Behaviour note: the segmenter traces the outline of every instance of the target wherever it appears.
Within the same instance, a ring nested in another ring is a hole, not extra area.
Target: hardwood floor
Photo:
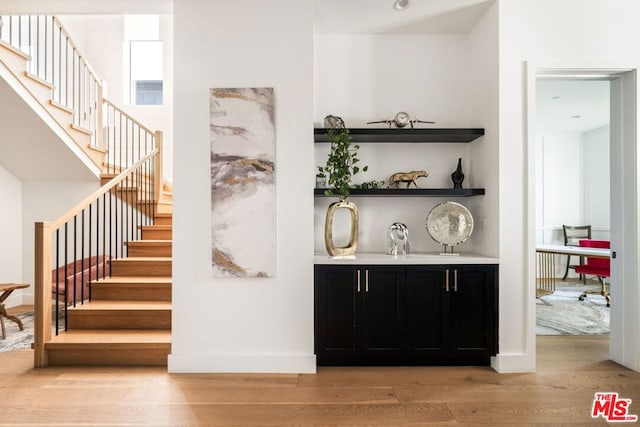
[[[28,350],[0,354],[0,426],[267,426],[355,426],[421,426],[444,425],[482,426],[607,425],[603,418],[591,420],[590,413],[595,391],[615,391],[623,398],[632,398],[631,414],[640,414],[640,375],[607,360],[608,336],[575,336],[570,337],[538,337],[538,372],[530,374],[498,374],[489,368],[473,367],[342,367],[320,368],[317,375],[197,374],[167,374],[165,368],[68,368],[56,367],[34,370],[32,352]]]

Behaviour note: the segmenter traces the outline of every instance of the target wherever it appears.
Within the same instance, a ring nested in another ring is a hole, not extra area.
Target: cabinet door
[[[447,267],[441,266],[419,266],[407,268],[406,289],[406,336],[408,352],[408,356],[414,363],[435,358],[442,358],[447,355],[449,344],[449,325],[448,294],[446,288],[446,273]]]
[[[315,269],[315,350],[319,364],[353,360],[358,349],[358,339],[356,326],[358,313],[357,306],[357,298],[356,267],[350,266],[317,265]]]
[[[362,344],[363,358],[383,363],[387,361],[396,361],[400,358],[403,345],[405,314],[404,310],[405,268],[394,266],[364,266],[360,268],[362,305]]]
[[[478,357],[495,355],[497,351],[497,265],[460,265],[453,268],[453,288],[450,296],[452,355],[458,357]]]

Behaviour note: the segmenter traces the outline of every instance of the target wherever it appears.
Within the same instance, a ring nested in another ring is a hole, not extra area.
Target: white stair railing
[[[102,127],[102,117],[100,112],[102,101],[102,85],[101,80],[83,56],[59,20],[53,16],[35,15],[21,16],[1,15],[0,39],[29,56],[28,73],[53,86],[52,101],[74,112],[73,125],[91,133],[91,146],[104,148],[101,140],[103,132],[98,132]]]
[[[54,16],[36,15],[20,16],[0,15],[0,40],[29,56],[28,72],[33,76],[53,86],[51,101],[73,111],[73,126],[91,132],[91,147],[103,149],[106,153],[102,169],[107,173],[119,173],[155,149],[159,143],[156,139],[156,133],[143,125],[114,104],[104,98],[102,81],[80,51],[58,18]]]

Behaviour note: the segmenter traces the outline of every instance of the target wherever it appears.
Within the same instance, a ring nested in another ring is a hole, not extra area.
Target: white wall
[[[540,190],[540,198],[536,200],[536,206],[542,207],[540,221],[536,234],[540,239],[537,243],[554,244],[563,244],[562,225],[584,225],[583,194],[583,132],[544,132],[538,135],[539,156],[536,160],[541,167],[537,176],[537,186]]]
[[[583,138],[583,180],[584,224],[592,224],[592,238],[610,240],[610,234],[610,145],[609,140],[610,126],[606,126],[584,133]]]
[[[0,199],[2,202],[2,207],[0,210],[0,244],[0,283],[7,283],[14,282],[19,283],[24,282],[21,269],[22,261],[22,193],[22,185],[20,181],[2,167],[0,165]],[[9,299],[5,303],[8,307],[22,304],[22,291],[15,291]]]
[[[435,121],[437,127],[484,127],[483,112],[487,105],[476,104],[477,110],[472,111],[470,102],[471,80],[484,85],[487,74],[480,78],[474,75],[476,68],[469,65],[473,59],[479,61],[470,47],[472,39],[466,35],[376,35],[324,36],[316,35],[315,40],[315,58],[314,119],[316,126],[323,127],[323,117],[329,114],[341,116],[348,127],[386,127],[386,124],[366,125],[367,121],[393,118],[398,111],[407,111],[412,118]],[[451,188],[452,184],[450,175],[456,168],[459,156],[463,159],[464,187],[483,186],[487,180],[476,179],[477,162],[471,154],[472,146],[485,144],[484,138],[470,144],[360,144],[359,157],[362,165],[368,165],[370,171],[356,175],[354,183],[373,180],[384,180],[386,187],[390,175],[398,171],[426,170],[430,176],[418,180],[420,188]],[[426,215],[435,205],[451,198],[388,198],[352,197],[352,201],[358,206],[360,214],[359,252],[385,252],[388,248],[387,228],[395,221],[403,222],[409,227],[411,247],[414,252],[441,251],[442,247],[428,236],[424,226]],[[315,203],[315,251],[324,252],[324,222],[327,206],[337,198],[317,197]],[[455,249],[460,251],[483,250],[472,245],[477,238],[482,240],[483,230],[477,227],[471,239]],[[316,144],[315,153],[316,165],[324,165],[329,151],[329,144]],[[334,230],[336,241],[346,240],[348,228],[337,220]],[[472,199],[456,199],[469,207]],[[432,125],[416,125],[420,127],[435,127]]]
[[[527,134],[526,61],[549,67],[554,64],[573,64],[573,68],[589,65],[594,68],[615,62],[629,64],[640,64],[640,52],[635,48],[640,35],[640,29],[636,24],[640,11],[640,4],[634,1],[568,0],[561,2],[550,0],[499,0],[500,14],[500,195],[500,256],[501,260],[500,283],[500,352],[510,353],[512,357],[501,359],[501,371],[535,370],[535,333],[532,321],[536,316],[530,281],[532,260],[533,256],[525,239],[529,212],[533,212],[533,207],[527,204]]]
[[[467,47],[468,39],[465,35],[428,35],[422,36],[380,35],[333,36],[317,35],[315,39],[315,62],[314,117],[316,124],[322,126],[324,116],[331,114],[341,116],[349,127],[364,127],[367,121],[391,118],[399,111],[406,111],[414,118],[436,121],[437,127],[464,127],[469,125],[469,110],[466,95],[469,72],[467,67],[468,53]]]
[[[484,127],[485,135],[479,143],[471,144],[470,151],[470,158],[473,163],[472,180],[474,186],[485,188],[485,196],[474,197],[469,200],[469,206],[474,214],[475,222],[475,229],[471,243],[473,251],[495,257],[499,257],[499,203],[500,191],[498,153],[499,155],[499,128],[498,89],[499,81],[498,66],[499,62],[498,39],[498,6],[494,3],[479,21],[469,35],[469,61],[467,65],[469,69],[469,83],[464,96],[470,107],[470,127]]]
[[[169,370],[173,372],[253,371],[272,372],[314,372],[313,327],[313,211],[313,41],[312,2],[296,0],[238,0],[233,2],[185,0],[175,3],[174,18],[175,43],[175,138],[179,143],[174,155],[175,175],[172,353],[169,359]],[[276,137],[276,243],[277,277],[270,279],[213,279],[211,266],[210,205],[209,87],[254,87],[273,86],[275,91]]]

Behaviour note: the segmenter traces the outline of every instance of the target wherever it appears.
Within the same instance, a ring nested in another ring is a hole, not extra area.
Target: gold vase
[[[346,256],[355,254],[357,246],[359,223],[359,216],[357,206],[353,203],[344,200],[331,203],[328,208],[325,220],[325,244],[328,254],[332,256]],[[350,223],[350,235],[348,244],[344,247],[336,247],[333,241],[333,218],[336,211],[343,208],[349,210],[351,219]]]

